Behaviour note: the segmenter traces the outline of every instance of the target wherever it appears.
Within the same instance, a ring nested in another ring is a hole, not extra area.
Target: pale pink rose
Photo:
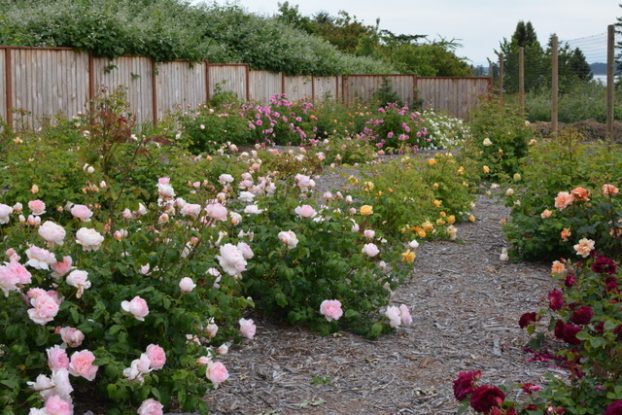
[[[278,237],[280,241],[286,245],[287,245],[288,249],[294,249],[297,245],[299,242],[296,235],[293,231],[289,230],[287,231],[283,231],[279,232]]]
[[[49,270],[49,266],[56,263],[56,259],[54,255],[49,251],[45,249],[35,246],[31,246],[26,250],[26,254],[29,260],[27,261],[26,265],[30,266],[36,269],[45,270]]]
[[[138,415],[163,415],[163,405],[159,401],[152,399],[148,399],[143,401],[137,411]]]
[[[193,291],[196,286],[196,285],[190,277],[184,277],[180,280],[179,285],[181,291],[187,293]]]
[[[254,254],[251,248],[247,243],[243,242],[238,242],[237,246],[238,250],[242,253],[243,257],[248,260],[253,258]]]
[[[158,345],[151,344],[146,347],[146,353],[151,363],[150,365],[151,369],[155,370],[159,370],[163,368],[166,362],[166,355],[164,349]]]
[[[559,192],[555,199],[555,207],[560,210],[562,210],[571,205],[574,201],[574,197],[571,193],[563,191]]]
[[[127,220],[131,219],[133,216],[133,215],[130,209],[126,208],[127,209],[124,209],[122,213],[122,217]]]
[[[122,301],[121,306],[123,310],[133,315],[136,319],[140,321],[144,321],[144,318],[149,314],[149,310],[147,302],[143,298],[136,296],[130,301]]]
[[[168,214],[167,213],[163,213],[159,216],[158,220],[158,224],[164,224],[169,222],[170,218]]]
[[[395,306],[388,306],[386,312],[385,310],[385,315],[389,320],[389,325],[394,328],[396,328],[400,326],[402,322],[401,313],[399,308]]]
[[[15,249],[11,248],[10,248],[6,250],[5,254],[9,260],[10,261],[20,261],[21,258],[20,257]]]
[[[136,213],[138,216],[142,216],[146,215],[148,211],[146,207],[145,207],[143,203],[139,203],[138,209],[137,209]]]
[[[265,210],[263,209],[259,209],[258,205],[252,204],[247,206],[244,209],[244,213],[249,214],[259,214],[263,212]]]
[[[74,270],[68,275],[66,279],[66,283],[70,286],[77,288],[76,298],[81,298],[85,290],[91,288],[91,283],[88,279],[88,272],[80,270]]]
[[[218,260],[220,265],[226,273],[232,276],[235,276],[246,270],[247,263],[241,251],[234,245],[228,243],[220,247],[220,254],[216,257]]]
[[[372,243],[368,243],[363,246],[362,252],[370,257],[374,257],[378,255],[380,251],[376,245]]]
[[[197,357],[196,363],[200,365],[208,365],[211,360],[212,359],[208,356],[202,356],[198,358]]]
[[[23,207],[22,203],[17,202],[13,207],[13,211],[16,213],[22,213],[23,209]]]
[[[310,177],[305,175],[299,174],[298,173],[295,177],[296,184],[301,190],[306,191],[308,188],[313,187],[312,182],[314,184]]]
[[[228,371],[222,362],[215,361],[217,362],[209,361],[207,365],[206,372],[206,376],[210,381],[216,385],[222,383],[228,379],[229,375]]]
[[[193,218],[197,218],[201,211],[201,207],[199,204],[195,204],[187,203],[181,209],[180,213],[184,216],[189,216]]]
[[[0,266],[0,288],[7,297],[9,292],[17,289],[17,285],[26,285],[31,283],[32,277],[29,271],[17,261],[11,260],[10,262]]]
[[[595,241],[585,238],[583,238],[579,240],[578,244],[574,245],[574,248],[577,254],[578,255],[584,258],[588,257],[595,246]]]
[[[45,213],[46,206],[44,202],[40,200],[36,199],[37,200],[32,200],[28,202],[28,206],[34,216],[39,216]]]
[[[216,351],[219,355],[225,355],[227,354],[229,350],[229,346],[227,344],[223,344],[217,348]]]
[[[144,381],[144,375],[151,372],[151,361],[146,353],[142,353],[139,358],[132,361],[130,367],[123,369],[123,375],[128,379],[132,381],[137,381],[142,384]]]
[[[235,212],[230,212],[229,214],[231,222],[234,225],[238,225],[242,220],[242,216],[239,214]]]
[[[10,219],[10,215],[12,214],[14,209],[13,208],[9,206],[4,204],[0,204],[0,224],[6,224],[8,223]]]
[[[70,363],[66,351],[63,347],[57,345],[53,347],[46,349],[48,360],[48,364],[49,368],[53,371],[60,369],[68,369]]]
[[[206,328],[205,330],[207,334],[210,339],[216,336],[217,333],[219,329],[218,325],[214,323],[209,323]]]
[[[221,174],[218,179],[220,183],[224,186],[228,184],[233,182],[234,180],[233,176],[232,176],[229,174]]]
[[[52,277],[57,278],[63,277],[65,275],[71,270],[73,263],[71,256],[64,256],[62,262],[56,262],[50,266],[53,270]]]
[[[33,307],[27,310],[30,319],[36,324],[43,325],[53,320],[59,311],[59,304],[57,298],[45,292],[39,292],[38,289],[30,299],[30,303]]]
[[[158,183],[161,184],[165,185],[166,184],[170,184],[170,178],[168,177],[162,177],[158,179]]]
[[[341,301],[337,300],[324,300],[320,305],[320,313],[325,317],[327,321],[339,320],[343,314]]]
[[[69,380],[69,374],[66,368],[59,368],[52,371],[51,378],[44,375],[38,375],[35,382],[27,382],[28,385],[34,390],[38,392],[45,401],[48,398],[55,395],[71,403],[71,393],[74,391]],[[48,413],[44,411],[43,415],[48,415]]]
[[[45,403],[45,409],[48,415],[73,415],[73,411],[74,409],[72,403],[68,401],[63,399],[57,395],[53,395],[48,398]]]
[[[553,261],[552,265],[551,270],[552,273],[560,275],[565,273],[566,271],[566,267],[564,263],[556,260],[557,261]]]
[[[63,327],[57,332],[60,334],[62,341],[70,347],[79,347],[84,340],[85,336],[79,329],[72,327]]]
[[[34,227],[40,225],[41,221],[41,218],[38,216],[33,215],[29,215],[27,220],[27,224]],[[21,218],[20,221],[21,223]]]
[[[82,222],[86,222],[90,221],[92,216],[93,216],[93,212],[86,206],[84,205],[78,204],[73,206],[70,210],[71,213],[73,217],[78,219],[82,221]]]
[[[399,306],[401,322],[404,325],[411,325],[413,321],[409,308],[405,305],[403,304]]]
[[[553,212],[551,210],[547,209],[545,209],[540,215],[542,219],[547,219],[551,217]]]
[[[38,232],[41,237],[52,246],[55,245],[63,245],[64,239],[66,234],[65,229],[61,226],[51,221],[46,221],[39,227]]]
[[[248,339],[253,339],[256,333],[256,326],[253,320],[251,319],[246,319],[242,318],[239,320],[240,330],[240,334],[244,337]]]
[[[375,231],[371,230],[365,230],[363,233],[365,238],[369,239],[370,240],[374,238],[375,236]]]
[[[89,228],[80,228],[76,234],[76,242],[83,247],[83,251],[96,251],[100,249],[101,244],[104,240],[104,237],[100,233],[93,229]]]
[[[295,208],[295,212],[299,217],[304,218],[311,218],[315,216],[316,212],[312,206],[308,205],[303,205]]]
[[[251,203],[254,201],[255,195],[252,193],[247,191],[244,191],[240,192],[238,199],[239,200],[244,203]]]
[[[603,195],[613,197],[611,196],[616,196],[619,192],[619,188],[612,184],[603,184],[602,189],[602,191]]]
[[[93,364],[96,358],[92,352],[88,350],[83,350],[78,352],[74,352],[71,356],[69,367],[69,373],[74,376],[81,376],[90,381],[94,380],[96,376],[99,367]]]
[[[205,208],[207,215],[211,218],[215,220],[222,221],[226,221],[228,213],[227,209],[220,203],[209,203]]]
[[[169,183],[165,184],[159,183],[157,184],[158,192],[159,196],[164,199],[171,199],[175,197],[175,192],[173,188]]]

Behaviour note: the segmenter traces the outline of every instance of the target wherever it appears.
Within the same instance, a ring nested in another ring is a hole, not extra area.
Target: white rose
[[[76,234],[76,242],[82,246],[84,251],[95,251],[99,249],[102,242],[103,242],[104,238],[102,235],[95,230],[90,228],[80,228]]]
[[[238,275],[242,272],[246,270],[247,263],[241,251],[234,245],[228,243],[220,247],[220,253],[217,257],[219,264],[227,274],[234,276]]]
[[[39,227],[38,232],[41,237],[47,242],[53,245],[63,245],[64,240],[66,233],[63,227],[51,221],[46,221]]]

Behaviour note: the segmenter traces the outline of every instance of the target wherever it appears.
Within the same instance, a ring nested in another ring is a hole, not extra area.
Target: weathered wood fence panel
[[[0,49],[0,91],[3,91],[0,94],[0,121],[6,122],[7,118],[7,110],[6,103],[7,105],[6,88],[6,78],[7,74],[6,69],[6,49]]]
[[[284,86],[284,92],[286,96],[289,100],[298,100],[307,98],[312,100],[313,94],[313,88],[312,77],[308,76],[285,76],[283,80]]]
[[[332,100],[336,100],[339,95],[339,89],[341,82],[340,77],[336,76],[329,76],[325,77],[313,77],[314,87],[314,96],[316,101]]]
[[[50,118],[58,114],[71,117],[85,111],[88,100],[88,55],[70,50],[45,50],[30,48],[11,49],[12,103],[14,110],[14,124],[20,128],[33,128],[41,125],[45,118]]]
[[[128,103],[133,114],[135,114],[137,123],[153,122],[154,118],[153,113],[154,103],[153,78],[153,64],[152,60],[142,57],[120,57],[111,60],[106,58],[97,58],[93,59],[93,63],[95,86],[97,92],[104,88],[108,91],[113,91],[120,87],[125,89],[127,95]]]
[[[213,96],[215,92],[219,90],[224,91],[229,91],[235,93],[238,98],[244,100],[249,100],[249,70],[248,66],[243,64],[231,65],[215,65],[209,64],[209,97]]]
[[[357,101],[368,101],[372,99],[374,94],[381,88],[385,80],[389,82],[392,89],[396,92],[400,99],[404,104],[411,105],[414,101],[415,97],[416,79],[415,75],[349,75],[343,77],[342,87],[343,89],[343,102],[350,104]]]
[[[478,105],[479,99],[490,91],[491,86],[489,78],[479,77],[465,77],[461,78],[439,77],[417,77],[417,98],[422,100],[424,108],[432,108],[438,111],[442,111],[459,118],[468,118],[470,111]]]
[[[266,103],[269,102],[271,96],[283,93],[282,92],[282,73],[274,73],[267,71],[256,71],[254,70],[249,72],[250,92],[250,100]]]
[[[206,74],[206,63],[200,63],[191,64],[187,62],[170,62],[166,63],[157,63],[156,85],[157,111],[158,119],[161,119],[168,114],[183,109],[195,109],[207,101]]]

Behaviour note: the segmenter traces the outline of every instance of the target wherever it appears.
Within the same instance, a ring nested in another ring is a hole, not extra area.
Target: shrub
[[[620,249],[620,241],[617,230],[618,226],[620,204],[619,197],[612,197],[602,193],[603,184],[621,185],[619,172],[622,167],[622,159],[619,152],[604,144],[593,143],[589,144],[581,142],[581,135],[568,131],[562,133],[558,138],[544,141],[533,146],[523,163],[523,173],[507,203],[512,205],[511,221],[505,226],[505,232],[512,245],[513,253],[521,258],[532,259],[550,259],[566,256],[571,253],[573,244],[584,236],[598,241],[601,250],[613,254]],[[562,209],[555,208],[555,200],[560,192],[569,192],[578,188],[586,188],[589,192],[589,202],[579,200]]]
[[[187,144],[189,150],[196,154],[203,153],[214,153],[223,146],[223,144],[231,142],[240,145],[248,144],[252,142],[251,131],[248,127],[248,123],[245,118],[240,115],[239,108],[236,104],[228,104],[218,108],[214,108],[205,106],[200,108],[196,114],[186,115],[181,117],[181,124],[183,139]]]
[[[441,113],[437,113],[432,110],[428,109],[422,113],[422,121],[425,129],[427,130],[429,143],[428,148],[437,149],[450,149],[462,145],[463,142],[470,137],[470,128],[461,119],[455,118]]]

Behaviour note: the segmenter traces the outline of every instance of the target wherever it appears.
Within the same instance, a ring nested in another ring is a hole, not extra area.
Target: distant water
[[[607,82],[607,75],[593,75],[594,80],[596,80],[601,83],[604,84],[608,83]]]

